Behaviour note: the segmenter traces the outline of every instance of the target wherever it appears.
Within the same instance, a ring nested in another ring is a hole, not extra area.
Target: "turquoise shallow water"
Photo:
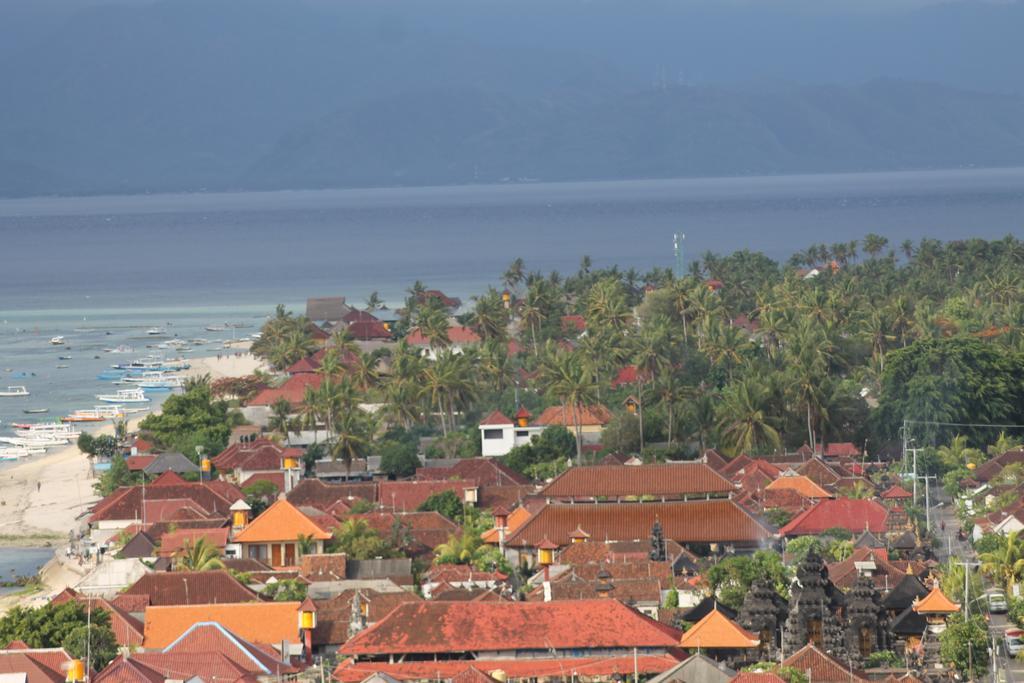
[[[232,338],[232,330],[214,332],[205,330],[205,326],[217,326],[228,322],[246,327],[233,328],[235,337],[248,336],[257,330],[272,308],[268,306],[167,308],[159,310],[130,308],[118,309],[45,310],[0,312],[0,386],[25,385],[31,393],[29,397],[0,398],[0,434],[10,435],[10,423],[53,421],[75,409],[90,408],[98,404],[95,394],[114,392],[116,388],[110,381],[97,379],[99,374],[113,365],[148,355],[171,358],[179,354],[177,350],[152,348],[171,339],[207,339],[211,343],[193,347],[182,354],[186,358],[227,353],[221,343]],[[152,392],[150,407],[158,406],[169,394],[165,392]],[[133,353],[107,353],[103,350],[123,345],[133,348]],[[25,408],[48,408],[49,412],[42,415],[23,414]],[[145,334],[152,326],[166,330],[165,336],[153,337]],[[48,340],[57,335],[65,337],[65,346],[51,346]],[[87,429],[97,426],[85,424]]]

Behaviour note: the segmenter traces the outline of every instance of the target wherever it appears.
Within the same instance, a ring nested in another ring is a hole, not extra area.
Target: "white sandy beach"
[[[253,374],[258,370],[265,371],[269,370],[265,363],[248,352],[248,344],[237,344],[232,349],[227,349],[219,356],[215,356],[189,359],[190,369],[180,373],[186,377],[197,377],[208,373],[214,380],[226,377],[240,377]]]
[[[98,499],[92,487],[96,480],[91,473],[89,459],[72,444],[42,456],[33,457],[8,469],[0,471],[0,546],[10,547],[54,545],[55,556],[40,573],[45,589],[30,596],[7,596],[0,599],[0,614],[14,604],[38,605],[68,585],[76,585],[83,571],[65,562],[62,554],[70,533],[78,530],[88,511]],[[263,364],[243,349],[233,349],[218,357],[190,359],[191,369],[184,374],[191,376],[209,375],[214,379],[251,374]],[[136,430],[141,417],[129,420],[129,430]],[[105,425],[95,434],[112,433],[113,425]]]

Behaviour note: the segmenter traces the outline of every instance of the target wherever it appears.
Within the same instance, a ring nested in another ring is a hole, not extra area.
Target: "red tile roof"
[[[451,344],[462,345],[481,343],[481,339],[479,335],[469,327],[461,326],[453,326],[448,328],[448,339]],[[427,346],[431,343],[426,335],[417,327],[410,331],[405,340],[409,345],[420,346]]]
[[[203,622],[195,625],[164,649],[164,653],[208,653],[217,652],[223,654],[236,665],[251,674],[260,675],[295,672],[294,668],[282,661],[266,644],[261,646],[248,641],[215,622]]]
[[[861,457],[861,452],[853,443],[847,442],[838,442],[836,443],[829,443],[825,445],[823,453],[826,457]]]
[[[307,386],[318,390],[323,380],[323,375],[312,373],[295,374],[283,383],[280,387],[264,389],[248,402],[247,406],[269,406],[282,399],[287,401],[294,406],[300,405],[303,401]]]
[[[225,527],[213,529],[179,529],[163,534],[156,549],[157,557],[174,557],[189,547],[193,546],[202,539],[207,544],[223,552],[228,540],[229,529]]]
[[[497,459],[480,457],[459,460],[456,464],[450,467],[426,467],[418,468],[416,472],[416,480],[422,480],[460,479],[476,481],[481,487],[487,487],[531,484],[529,479]]]
[[[215,482],[202,483],[189,483],[170,486],[146,487],[145,502],[165,500],[173,500],[186,501],[197,509],[214,516],[226,516],[232,503],[243,497],[240,492],[230,497],[226,495],[227,491],[234,488],[230,486],[223,488],[212,486]],[[111,520],[134,520],[142,519],[142,504],[143,498],[141,485],[120,488],[96,504],[89,519],[90,523]],[[146,522],[158,521],[147,517]]]
[[[377,482],[334,484],[328,484],[314,478],[303,478],[298,483],[287,495],[287,499],[296,506],[310,506],[325,510],[339,501],[349,504],[357,499],[361,499],[372,503],[377,501]]]
[[[565,315],[560,317],[561,326],[563,331],[568,331],[572,330],[576,332],[583,332],[586,328],[586,321],[582,315]]]
[[[18,647],[0,651],[0,674],[26,674],[26,683],[62,683],[65,679],[65,673],[62,666],[72,659],[62,648],[33,648],[27,649]]]
[[[102,609],[110,615],[110,625],[118,644],[123,647],[136,647],[141,646],[143,639],[143,624],[126,610],[115,602],[110,602],[102,598],[84,596],[68,586],[60,593],[51,599],[51,603],[58,605],[73,600],[86,605],[91,605],[92,609]]]
[[[136,455],[125,457],[125,463],[130,471],[142,471],[158,457],[155,455]]]
[[[343,323],[350,324],[356,322],[379,322],[378,318],[367,311],[353,309],[340,318]]]
[[[417,602],[423,600],[412,591],[402,590],[391,592],[380,592],[370,589],[348,589],[328,599],[317,601],[317,625],[313,633],[313,645],[340,645],[350,638],[349,630],[352,614],[352,603],[358,593],[360,603],[365,606],[367,624],[373,624],[385,617],[399,605],[408,602]]]
[[[152,572],[144,575],[120,594],[117,599],[133,596],[145,606],[186,605],[259,601],[260,597],[253,591],[241,583],[225,570],[213,570],[201,572],[178,571],[174,572]]]
[[[556,601],[544,603],[514,602],[420,602],[401,605],[381,621],[355,636],[339,649],[340,654],[366,655],[524,650],[627,648],[636,647],[676,647],[680,632],[644,616],[614,599],[575,601]]]
[[[732,484],[706,464],[696,462],[683,464],[623,465],[600,465],[569,468],[541,490],[540,494],[548,498],[567,499],[621,498],[631,496],[651,496],[658,498],[678,499],[684,496],[702,496],[708,494],[727,494],[735,488]]]
[[[786,683],[786,680],[774,673],[766,672],[741,672],[732,678],[730,683]]]
[[[611,420],[612,414],[605,406],[598,404],[590,406],[580,406],[575,412],[571,407],[553,406],[546,409],[531,423],[535,426],[549,426],[556,425],[570,427],[574,427],[574,420],[578,419],[581,426],[604,426]]]
[[[731,620],[717,609],[713,609],[683,634],[680,643],[682,647],[693,650],[710,649],[736,649],[756,647],[760,642],[758,636],[743,628]]]
[[[545,536],[561,546],[569,545],[569,537],[578,527],[590,534],[595,541],[614,540],[636,540],[649,538],[654,521],[660,521],[665,538],[681,543],[710,542],[758,543],[770,537],[771,532],[743,509],[727,498],[704,501],[642,503],[550,504],[540,509],[516,532],[507,539],[507,545],[519,547],[535,547]]]
[[[816,535],[832,528],[845,528],[855,535],[867,530],[873,533],[883,533],[887,530],[888,510],[877,501],[864,499],[837,498],[822,500],[812,507],[800,514],[780,529],[779,533],[784,536]]]
[[[504,415],[500,410],[495,410],[479,422],[479,426],[504,425],[514,425],[513,420]]]
[[[283,641],[295,642],[298,636],[297,615],[300,602],[245,602],[196,605],[152,606],[145,611],[145,638],[143,646],[147,648],[164,648],[172,643],[197,623],[214,621],[245,639],[255,643],[275,645]]]
[[[285,474],[283,470],[279,472],[257,472],[251,475],[239,484],[243,489],[257,482],[264,481],[271,482],[276,488],[277,492],[283,491],[285,487]]]
[[[279,499],[254,519],[244,528],[235,534],[233,541],[239,543],[258,543],[295,541],[301,534],[320,540],[328,540],[333,536],[330,531],[285,499]]]
[[[167,486],[187,483],[182,477],[172,470],[166,470],[157,477],[147,485],[151,487],[156,486]]]
[[[591,677],[610,678],[617,675],[624,679],[632,675],[635,667],[640,674],[651,675],[661,673],[678,664],[678,659],[670,655],[641,655],[636,658],[630,655],[614,657],[586,657],[549,659],[454,660],[430,662],[417,661],[394,664],[375,662],[355,662],[350,659],[341,662],[332,674],[334,679],[342,683],[359,683],[374,673],[382,673],[400,680],[442,680],[452,678],[464,671],[467,666],[472,666],[491,674],[502,671],[510,679],[561,679],[568,673],[581,677]]]
[[[880,498],[893,500],[900,499],[908,499],[913,497],[913,494],[908,491],[898,484],[895,484],[890,487],[880,494]]]
[[[614,389],[624,385],[631,385],[636,383],[638,375],[637,368],[635,365],[627,365],[620,369],[616,376],[612,381],[611,385]]]
[[[816,682],[827,683],[866,683],[866,678],[860,671],[848,669],[843,663],[818,649],[813,644],[808,644],[785,660],[783,662],[783,666],[792,667],[802,672],[810,671],[810,679]]]
[[[446,491],[452,491],[458,496],[459,500],[463,500],[464,488],[478,486],[474,480],[457,481],[382,481],[378,483],[378,497],[381,507],[402,512],[410,512],[415,511],[432,495]]]
[[[391,340],[392,334],[384,324],[378,321],[357,321],[349,324],[347,329],[352,338],[365,341],[372,340]]]
[[[797,491],[800,495],[809,498],[827,498],[832,495],[806,476],[801,475],[780,477],[769,484],[765,490],[781,490],[785,489]]]

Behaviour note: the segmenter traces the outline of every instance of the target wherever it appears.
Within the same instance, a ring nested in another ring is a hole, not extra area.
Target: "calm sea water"
[[[102,349],[128,343],[141,354],[153,353],[145,329],[160,325],[172,336],[223,340],[229,333],[206,332],[203,327],[228,321],[258,325],[277,302],[300,305],[310,295],[346,295],[357,303],[375,289],[393,304],[400,304],[404,291],[415,279],[464,297],[495,283],[511,259],[521,255],[531,269],[575,271],[584,253],[598,265],[647,268],[673,265],[672,232],[684,232],[686,256],[751,248],[782,260],[813,242],[850,241],[872,231],[886,235],[894,246],[904,239],[1024,236],[1024,168],[1013,169],[392,189],[0,200],[0,385],[27,384],[34,395],[26,399],[0,399],[0,423],[23,418],[24,407],[49,407],[51,417],[95,404],[94,395],[112,389],[95,376],[112,363],[134,357],[105,354]],[[69,348],[51,348],[46,340],[57,334],[66,336]],[[192,351],[193,355],[217,353],[215,344]]]
[[[18,576],[30,576],[38,573],[41,567],[54,556],[54,548],[0,548],[0,576],[4,580],[12,580]],[[19,590],[18,588],[0,588],[0,595]]]
[[[374,288],[395,302],[415,279],[465,296],[496,280],[513,257],[522,256],[530,268],[574,272],[583,253],[597,264],[643,268],[672,265],[672,232],[685,232],[686,255],[751,247],[781,259],[813,242],[850,241],[872,231],[887,235],[893,244],[926,236],[944,239],[1024,234],[1024,169],[1012,169],[460,187],[72,198],[44,198],[0,201],[0,319],[13,310],[61,309],[81,312],[115,308],[149,312],[153,309],[301,301],[310,295],[343,294],[360,301]]]

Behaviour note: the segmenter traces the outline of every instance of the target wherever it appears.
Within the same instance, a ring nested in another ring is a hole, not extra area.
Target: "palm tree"
[[[383,301],[378,292],[374,289],[366,299],[366,310],[372,314],[375,311],[383,307]]]
[[[378,358],[373,355],[364,353],[358,353],[353,357],[351,365],[349,369],[349,375],[355,387],[361,391],[366,392],[379,383],[380,377],[377,370]]]
[[[186,541],[176,560],[177,568],[189,571],[205,571],[219,569],[223,569],[225,565],[220,558],[218,549],[201,536],[194,542]]]
[[[196,389],[210,389],[212,382],[212,376],[209,372],[203,374],[190,377],[185,379],[182,385],[184,393],[188,393]]]
[[[340,393],[339,410],[333,421],[333,435],[330,445],[330,452],[332,460],[340,459],[345,463],[347,476],[350,472],[352,464],[355,460],[365,456],[372,432],[369,422],[369,417],[358,405],[353,391],[342,387]]]
[[[869,233],[864,237],[863,244],[864,251],[869,254],[870,258],[873,260],[883,251],[888,243],[888,239],[883,236],[873,233]]]
[[[503,276],[503,281],[506,287],[511,291],[515,291],[519,284],[523,282],[525,278],[525,265],[522,258],[517,257],[510,263]]]
[[[552,344],[547,350],[547,357],[542,371],[548,387],[548,393],[557,398],[563,405],[568,407],[571,412],[576,440],[577,464],[582,463],[582,439],[580,411],[582,407],[590,405],[595,401],[596,387],[592,375],[577,354],[564,351]]]
[[[676,410],[689,394],[688,390],[678,379],[675,372],[669,371],[663,373],[655,384],[654,389],[657,402],[665,409],[667,417],[667,438],[669,446],[674,443],[674,430],[676,419]]]
[[[268,423],[268,427],[274,432],[280,433],[290,446],[290,434],[294,425],[292,418],[292,406],[286,399],[280,398],[271,405],[271,414]]]
[[[587,297],[586,315],[589,328],[614,332],[620,332],[624,330],[631,316],[622,287],[621,283],[618,279],[606,278],[596,283],[591,289]]]
[[[470,324],[483,340],[498,339],[505,339],[508,334],[508,314],[500,295],[495,289],[489,288],[488,292],[482,296],[476,298],[476,302]]]
[[[312,535],[298,534],[297,539],[297,544],[299,556],[310,554],[315,552],[316,548],[316,541]]]
[[[300,423],[304,428],[313,430],[314,434],[314,443],[316,443],[320,423],[323,416],[317,390],[308,384],[304,390],[304,397],[299,409],[299,415]]]
[[[724,447],[732,455],[748,452],[752,452],[765,448],[776,450],[780,444],[779,434],[769,422],[763,405],[764,391],[754,380],[745,380],[729,386],[723,394],[723,399],[718,411],[719,417],[719,430],[725,443]]]
[[[981,563],[981,570],[996,580],[1001,582],[1008,594],[1013,594],[1013,586],[1024,577],[1024,539],[1019,536],[1020,531],[1011,531],[1005,538],[998,549],[988,552],[980,553],[978,558]]]
[[[421,333],[429,340],[429,344],[432,350],[446,348],[450,345],[449,330],[449,322],[447,313],[437,305],[426,305],[419,311],[418,322]]]
[[[339,347],[333,346],[325,350],[319,366],[317,369],[317,373],[327,378],[335,379],[340,376],[344,368],[340,354]]]
[[[667,332],[661,328],[645,328],[644,332],[638,339],[636,351],[633,359],[636,370],[638,412],[640,435],[640,453],[643,454],[644,444],[643,407],[644,385],[648,382],[657,380],[658,374],[662,367],[668,364],[668,360],[664,354],[662,340],[667,338]]]

